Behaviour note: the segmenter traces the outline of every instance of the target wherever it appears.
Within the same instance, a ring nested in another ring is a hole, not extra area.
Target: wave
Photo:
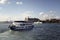
[[[3,32],[5,33],[0,33],[0,40],[2,39],[3,40],[33,40],[33,39],[30,34],[30,32],[21,32],[8,30],[8,31]]]

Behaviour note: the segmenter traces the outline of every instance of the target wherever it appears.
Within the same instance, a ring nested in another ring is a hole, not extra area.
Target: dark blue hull
[[[32,30],[34,26],[33,25],[27,28],[21,28],[13,26],[9,26],[10,29],[14,31],[27,31]]]

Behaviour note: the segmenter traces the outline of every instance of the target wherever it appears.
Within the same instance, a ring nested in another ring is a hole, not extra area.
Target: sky
[[[24,20],[25,17],[30,17],[42,19],[44,20],[45,19],[58,18],[59,20],[60,16],[60,0],[0,0],[0,21],[4,21],[8,20],[6,21],[13,20]]]

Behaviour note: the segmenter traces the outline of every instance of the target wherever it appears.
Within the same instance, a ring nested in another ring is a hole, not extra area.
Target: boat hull
[[[34,26],[33,25],[31,26],[27,27],[29,28],[25,27],[26,28],[21,27],[11,26],[9,26],[10,29],[14,31],[27,31],[32,30]]]

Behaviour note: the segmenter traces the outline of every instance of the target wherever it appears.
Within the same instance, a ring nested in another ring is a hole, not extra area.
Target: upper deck
[[[11,25],[18,25],[16,26],[21,25],[19,26],[26,25],[33,25],[33,23],[26,21],[14,21],[14,23],[13,21]]]

